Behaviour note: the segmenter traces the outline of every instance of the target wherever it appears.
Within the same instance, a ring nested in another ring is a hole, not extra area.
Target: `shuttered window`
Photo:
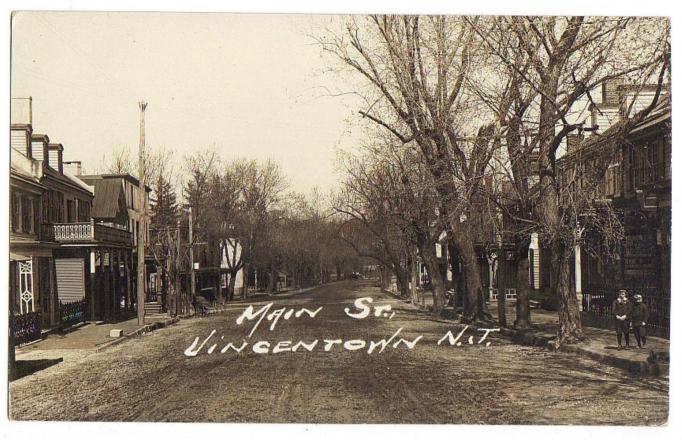
[[[57,292],[59,300],[63,303],[68,303],[82,300],[85,296],[84,273],[84,260],[81,258],[66,258],[64,259],[56,259],[55,261],[57,280]]]

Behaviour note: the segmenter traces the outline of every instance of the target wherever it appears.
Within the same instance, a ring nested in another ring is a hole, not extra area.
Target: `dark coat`
[[[637,303],[633,305],[630,315],[630,319],[633,323],[633,325],[641,325],[642,322],[647,322],[649,317],[649,311],[647,305],[643,303]]]
[[[617,298],[612,305],[612,310],[613,314],[619,316],[626,315],[626,320],[629,320],[632,308],[632,303],[629,301],[625,301],[621,302]]]

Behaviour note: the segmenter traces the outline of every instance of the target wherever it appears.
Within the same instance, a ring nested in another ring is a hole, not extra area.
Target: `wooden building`
[[[139,180],[130,174],[122,173],[87,175],[81,173],[80,163],[73,162],[73,169],[81,180],[94,187],[95,194],[91,221],[101,229],[124,231],[129,240],[124,242],[118,241],[114,247],[110,241],[109,251],[115,258],[116,263],[112,267],[116,274],[117,286],[116,300],[124,312],[135,310],[137,278],[137,236],[143,209],[138,204],[138,196],[140,189]],[[163,297],[153,255],[150,251],[145,259],[146,304],[145,311],[151,310],[158,311],[162,308]],[[151,190],[147,185],[146,190],[146,203],[149,208]],[[149,238],[148,227],[145,232]]]
[[[10,195],[11,203],[10,249],[10,312],[17,317],[15,328],[21,334],[15,342],[22,343],[40,336],[41,331],[63,327],[87,320],[114,320],[119,318],[120,298],[128,292],[121,278],[125,272],[126,261],[130,261],[131,237],[129,232],[116,226],[96,223],[92,217],[94,188],[64,168],[64,146],[58,143],[52,143],[47,135],[33,133],[32,118],[32,102],[30,98],[12,98]],[[30,320],[27,314],[34,314]]]
[[[671,196],[672,180],[671,157],[671,109],[669,96],[664,96],[650,114],[630,132],[625,140],[617,145],[605,175],[599,184],[599,196],[618,213],[623,226],[624,238],[616,248],[591,255],[578,249],[573,272],[576,291],[582,296],[582,305],[588,319],[608,315],[611,302],[616,297],[618,289],[627,289],[630,295],[642,294],[652,313],[649,323],[654,333],[665,336],[669,334],[671,286]],[[587,138],[560,160],[573,163],[578,162],[584,163],[595,160],[606,145],[598,135]],[[618,91],[626,97],[627,87],[620,86]]]

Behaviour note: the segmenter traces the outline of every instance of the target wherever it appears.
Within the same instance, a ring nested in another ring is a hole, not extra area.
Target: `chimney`
[[[32,125],[32,100],[31,96],[26,98],[11,98],[11,125]]]
[[[32,99],[30,98],[12,98],[10,111],[11,135],[10,144],[11,148],[19,152],[27,157],[32,158],[31,138],[32,132]]]
[[[49,153],[48,154],[48,165],[53,169],[59,172],[59,173],[63,173],[63,147],[61,144],[50,143],[48,146]]]
[[[602,106],[619,106],[621,101],[621,97],[618,88],[623,82],[622,78],[614,78],[606,81],[602,84]]]
[[[571,133],[573,134],[568,134],[566,139],[567,141],[567,154],[570,154],[577,150],[579,147],[584,138],[584,134]]]
[[[63,163],[64,167],[64,170],[75,176],[80,176],[82,173],[82,162],[80,161],[67,161]]]

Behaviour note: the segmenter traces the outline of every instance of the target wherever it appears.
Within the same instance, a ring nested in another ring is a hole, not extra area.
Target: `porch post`
[[[111,319],[111,285],[110,287],[111,279],[110,273],[111,263],[111,253],[109,249],[104,249],[101,256],[101,264],[103,279],[104,305],[104,321]],[[108,263],[105,267],[105,262]]]
[[[120,275],[119,266],[119,251],[120,250],[116,249],[113,255],[116,258],[112,258],[112,266],[113,286],[114,296],[113,294],[114,316],[118,319],[120,303],[119,296]]]
[[[88,299],[90,311],[90,320],[96,320],[95,295],[96,278],[97,276],[95,262],[96,259],[95,250],[90,250],[89,255],[89,274],[87,274],[89,295]]]
[[[55,277],[55,263],[53,257],[49,257],[47,267],[48,265],[48,272],[50,299],[50,322],[53,327],[59,324],[59,306],[57,294],[55,287],[56,286]]]
[[[131,265],[132,267],[132,250],[128,250],[125,257],[124,261],[125,267],[124,266],[126,281],[126,295],[125,306],[127,312],[132,310],[131,298],[132,286]]]
[[[575,287],[578,305],[579,310],[583,312],[582,299],[582,287],[581,283],[582,279],[581,268],[581,249],[579,245],[576,245],[574,253],[575,255],[575,262],[574,260],[575,268]]]

